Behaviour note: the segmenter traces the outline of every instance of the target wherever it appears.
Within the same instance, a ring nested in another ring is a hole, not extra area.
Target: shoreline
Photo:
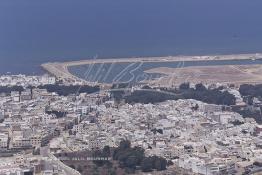
[[[50,62],[42,64],[41,63],[41,67],[49,73],[55,76],[60,79],[71,81],[81,81],[88,84],[94,84],[94,82],[89,82],[74,75],[70,73],[68,69],[69,67],[74,66],[78,66],[91,64],[95,64],[118,63],[124,63],[145,62],[167,62],[194,61],[217,61],[222,60],[220,61],[227,60],[242,60],[257,59],[262,58],[262,53],[256,53],[252,54],[239,54],[221,55],[217,55],[195,56],[178,56],[156,57],[146,57],[124,58],[119,58],[97,59],[81,60],[77,61],[57,62]],[[99,84],[105,84],[103,83],[96,83]]]

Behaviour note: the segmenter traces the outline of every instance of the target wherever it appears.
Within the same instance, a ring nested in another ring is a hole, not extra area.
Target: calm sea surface
[[[38,74],[42,73],[39,64],[47,62],[74,60],[91,58],[98,54],[98,58],[119,57],[148,56],[191,55],[220,54],[249,53],[262,52],[262,0],[160,0],[65,0],[0,0],[0,75],[9,72],[13,73]]]

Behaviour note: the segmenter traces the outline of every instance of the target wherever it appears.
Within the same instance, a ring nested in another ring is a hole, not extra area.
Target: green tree
[[[154,167],[157,171],[161,171],[166,169],[167,163],[166,159],[159,157],[155,157],[154,166]]]
[[[131,144],[129,140],[122,140],[120,143],[119,149],[120,148],[122,150],[123,150],[127,149],[131,147]]]
[[[179,87],[180,90],[188,90],[190,88],[190,84],[188,83],[182,83]]]
[[[110,151],[110,147],[109,146],[105,146],[103,149],[103,151],[102,151],[104,156],[105,156],[109,157],[111,153]]]
[[[153,163],[152,158],[148,157],[149,158],[144,158],[141,164],[141,168],[143,172],[151,172],[153,168]]]

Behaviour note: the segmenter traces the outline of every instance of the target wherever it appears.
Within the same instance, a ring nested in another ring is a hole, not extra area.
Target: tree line
[[[179,88],[162,88],[156,89],[158,88],[152,88],[148,86],[144,86],[143,89],[151,89],[156,91],[143,91],[139,90],[135,91],[129,95],[125,95],[125,92],[120,90],[111,92],[112,96],[115,100],[119,101],[123,99],[128,103],[145,103],[143,104],[152,103],[157,103],[162,102],[168,100],[189,99],[193,99],[201,101],[207,103],[211,104],[224,105],[234,105],[236,101],[236,100],[235,96],[231,94],[227,91],[222,89],[221,87],[212,89],[208,88],[207,88],[202,84],[197,84],[196,83],[195,88],[190,88],[190,84],[188,83],[184,83],[179,86]],[[174,94],[161,93],[164,92],[170,92]]]
[[[72,85],[68,86],[64,85],[43,85],[36,87],[40,89],[45,89],[49,92],[56,92],[58,95],[63,96],[67,96],[72,94],[87,93],[92,93],[96,92],[100,90],[100,87],[98,86],[79,85]]]
[[[122,140],[117,148],[113,149],[113,151],[107,146],[105,146],[103,150],[95,150],[93,156],[96,157],[112,157],[113,160],[118,162],[120,168],[124,169],[128,173],[133,173],[136,171],[151,172],[155,170],[159,171],[166,170],[167,166],[172,164],[173,163],[167,161],[166,159],[162,157],[154,156],[146,157],[144,152],[146,151],[143,148],[139,147],[131,147],[131,145],[130,141],[126,140]],[[93,162],[98,166],[100,167],[107,164],[111,164],[109,160],[94,160]]]
[[[24,91],[24,88],[21,86],[0,86],[0,94],[3,93],[7,94],[11,94],[12,91],[16,91],[20,92]]]
[[[26,88],[31,89],[37,88],[40,89],[45,89],[49,92],[56,92],[58,95],[63,96],[67,96],[72,94],[87,93],[91,93],[98,92],[100,89],[100,87],[98,86],[78,85],[68,85],[70,86],[56,84],[54,85],[41,85],[36,87],[30,86]],[[24,87],[20,86],[0,86],[0,93],[11,94],[12,91],[17,91],[21,93],[21,92],[25,90]]]
[[[248,84],[244,84],[240,86],[239,91],[242,96],[260,97],[261,99],[262,95],[262,84],[254,85]]]

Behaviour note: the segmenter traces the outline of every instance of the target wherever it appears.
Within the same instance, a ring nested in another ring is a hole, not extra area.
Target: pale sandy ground
[[[199,82],[210,84],[216,83],[227,84],[234,84],[238,85],[242,84],[247,83],[255,84],[262,83],[262,65],[228,65],[226,66],[204,66],[196,67],[174,68],[170,68],[164,67],[156,68],[145,71],[145,72],[150,73],[158,73],[166,75],[166,76],[150,82],[150,84],[156,85],[167,86],[178,85],[184,82],[201,83]]]
[[[45,70],[51,74],[52,74],[59,78],[73,81],[76,80],[81,80],[87,83],[87,84],[91,84],[94,82],[88,82],[77,77],[73,75],[68,71],[68,67],[73,66],[101,63],[122,63],[143,62],[155,62],[176,61],[191,61],[212,60],[237,60],[262,58],[262,53],[258,53],[254,54],[250,54],[222,55],[198,56],[181,56],[159,57],[137,58],[129,58],[107,59],[93,59],[76,61],[68,62],[62,62],[46,63],[41,65]],[[192,68],[194,69],[190,68],[190,70],[185,68],[184,70],[184,74],[188,74],[185,76],[192,75],[189,77],[192,77],[196,75],[200,75],[197,71],[197,67]],[[208,71],[204,71],[202,74],[203,80],[210,79],[212,78],[207,78],[208,76],[210,77],[206,72],[206,75],[203,73]],[[220,74],[221,74],[220,79],[224,76],[222,76],[221,71],[217,70],[217,74]],[[237,74],[240,72],[236,72],[233,74]],[[167,71],[169,70],[165,68],[166,72]],[[217,77],[218,78],[214,78],[214,80],[219,78]],[[229,81],[228,77],[226,79]],[[203,77],[205,76],[207,77],[205,78]],[[193,72],[190,71],[192,70]]]

